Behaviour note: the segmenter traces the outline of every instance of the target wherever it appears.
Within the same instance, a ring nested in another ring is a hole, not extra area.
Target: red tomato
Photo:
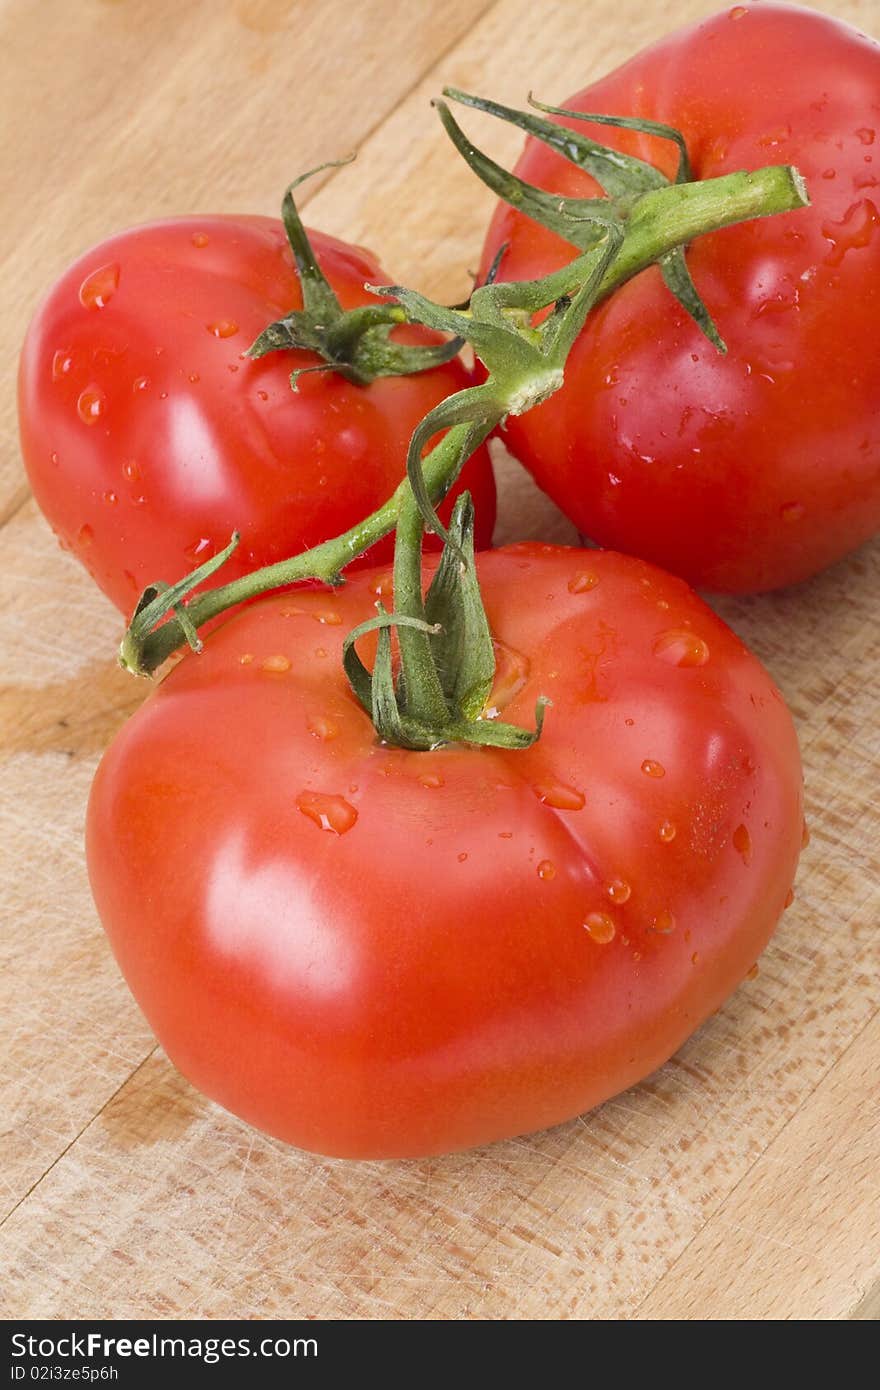
[[[88,813],[88,859],[95,900],[124,975],[172,1060],[202,1091],[268,1132],[308,1149],[344,1156],[404,1156],[458,1149],[558,1123],[591,1107],[657,1068],[736,986],[757,959],[788,900],[802,836],[801,774],[796,736],[782,698],[757,660],[684,583],[628,556],[528,544],[482,554],[477,565],[500,660],[491,704],[513,722],[531,725],[538,695],[552,697],[542,738],[525,753],[457,745],[416,753],[381,745],[340,670],[341,640],[388,589],[385,574],[361,571],[340,591],[277,596],[244,609],[208,637],[203,655],[183,658],[116,738],[97,772]]]
[[[36,498],[63,545],[73,550],[115,604],[126,613],[148,582],[175,580],[225,546],[234,527],[242,533],[241,545],[216,582],[224,581],[337,535],[386,501],[404,474],[407,444],[418,421],[444,398],[468,383],[467,371],[459,361],[407,378],[379,378],[364,389],[330,373],[303,377],[296,395],[288,383],[291,369],[319,361],[307,352],[277,352],[253,362],[242,354],[269,323],[303,302],[282,222],[264,217],[206,216],[165,221],[124,232],[90,251],[66,272],[41,307],[26,338],[19,377],[22,450]],[[311,233],[319,262],[345,309],[375,301],[363,284],[389,282],[371,254],[318,233]],[[476,497],[478,543],[489,544],[494,520],[494,487],[487,453],[484,448],[467,466],[463,481]],[[400,330],[409,341],[436,341],[421,329]]]
[[[696,178],[781,162],[792,163],[804,173],[812,200],[811,208],[719,231],[696,241],[687,255],[693,277],[729,348],[726,358],[716,353],[664,286],[655,266],[622,288],[594,315],[569,359],[564,390],[526,416],[508,421],[507,444],[585,535],[664,565],[696,584],[729,591],[762,590],[801,580],[840,558],[880,528],[880,352],[880,46],[824,15],[787,5],[740,6],[674,34],[565,103],[573,109],[635,116],[668,122],[684,131]],[[484,264],[507,242],[500,277],[514,280],[544,275],[572,258],[572,248],[505,205],[497,210],[485,249]],[[528,181],[569,196],[596,194],[596,184],[543,145],[531,139],[516,170]],[[673,177],[677,151],[656,138],[580,125],[599,140],[656,163]]]

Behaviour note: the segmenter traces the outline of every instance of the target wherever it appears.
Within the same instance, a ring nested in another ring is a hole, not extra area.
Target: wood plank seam
[[[63,1148],[27,1190],[0,1219],[0,1230],[19,1208],[30,1198],[56,1166],[78,1142],[90,1127],[112,1103],[158,1050],[160,1045],[156,1042],[125,1078],[105,1100],[102,1104]]]

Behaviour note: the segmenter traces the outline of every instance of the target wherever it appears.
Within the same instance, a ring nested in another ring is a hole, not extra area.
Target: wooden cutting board
[[[795,592],[718,603],[721,612],[767,664],[792,706],[802,739],[812,840],[798,877],[797,898],[752,980],[656,1076],[592,1114],[549,1132],[454,1157],[357,1165],[307,1156],[265,1138],[203,1099],[175,1072],[156,1045],[111,960],[87,890],[81,839],[86,792],[102,748],[146,692],[113,664],[120,619],[53,539],[29,497],[16,444],[12,362],[38,296],[87,245],[125,225],[185,210],[273,211],[293,174],[357,148],[358,162],[308,185],[309,222],[374,247],[397,276],[451,302],[465,294],[492,201],[447,145],[428,100],[449,82],[521,105],[529,89],[558,100],[678,23],[713,11],[713,0],[444,0],[361,0],[105,0],[3,0],[0,7],[4,229],[3,339],[8,366],[0,426],[2,791],[3,1027],[2,1316],[296,1316],[390,1318],[835,1318],[876,1316],[880,1310],[880,968],[877,804],[880,546],[873,545]],[[500,535],[570,539],[568,526],[508,463]],[[821,8],[878,33],[880,0],[823,0]],[[480,135],[502,161],[514,157],[518,138],[486,121]]]

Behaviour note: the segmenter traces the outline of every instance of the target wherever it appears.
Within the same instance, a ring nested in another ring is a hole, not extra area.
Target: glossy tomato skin
[[[483,553],[477,564],[500,659],[491,703],[513,722],[530,725],[539,694],[552,699],[541,741],[524,753],[451,746],[419,754],[380,746],[340,672],[340,642],[387,588],[387,574],[361,572],[340,592],[275,597],[243,610],[208,637],[203,656],[183,658],[118,735],[97,772],[88,812],[88,861],[95,901],[124,975],[173,1061],[201,1090],[264,1130],[309,1150],[354,1157],[403,1156],[454,1150],[551,1125],[588,1109],[658,1067],[739,983],[765,945],[788,899],[802,837],[802,785],[796,736],[782,698],[756,659],[682,582],[628,556],[529,545]]]
[[[59,280],[35,316],[24,345],[18,381],[22,451],[36,499],[63,545],[73,551],[116,605],[127,613],[143,588],[158,579],[173,581],[223,547],[238,527],[242,545],[223,571],[225,580],[295,553],[353,526],[388,498],[403,475],[408,441],[422,416],[469,381],[461,361],[406,378],[381,378],[362,389],[329,372],[302,378],[296,395],[289,385],[290,370],[319,360],[306,352],[275,353],[252,363],[243,353],[268,324],[303,302],[281,221],[257,216],[203,216],[163,221],[123,232],[83,255]],[[319,262],[345,308],[375,301],[363,284],[389,281],[371,254],[314,231],[312,239]],[[489,544],[494,520],[494,486],[487,451],[482,448],[465,469],[464,482],[474,494],[479,544]],[[420,329],[396,330],[412,342],[435,340]],[[385,540],[375,559],[391,554],[391,541]]]
[[[585,535],[652,560],[702,586],[731,592],[769,589],[804,579],[841,557],[880,529],[880,356],[876,349],[880,296],[880,45],[826,16],[789,5],[738,6],[665,39],[565,103],[573,109],[649,117],[678,126],[685,134],[696,178],[777,163],[794,163],[806,177],[812,207],[698,238],[688,253],[690,271],[730,350],[725,358],[715,352],[666,289],[653,266],[620,290],[596,313],[568,361],[564,390],[528,415],[509,421],[506,443]],[[542,275],[571,259],[570,247],[510,208],[500,207],[485,247],[484,269],[501,244],[510,243],[500,273],[511,280]],[[516,168],[526,180],[571,196],[597,192],[592,181],[532,140]],[[674,152],[661,141],[603,127],[582,127],[599,139],[674,171]]]

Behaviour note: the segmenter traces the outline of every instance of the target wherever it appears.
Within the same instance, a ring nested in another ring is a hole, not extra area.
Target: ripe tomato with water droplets
[[[505,442],[585,536],[647,558],[704,587],[732,591],[764,590],[802,580],[841,558],[880,529],[880,150],[880,44],[826,15],[762,1],[760,5],[738,6],[671,35],[565,102],[570,109],[660,120],[684,132],[695,179],[781,162],[796,165],[806,179],[811,207],[703,235],[688,250],[690,272],[730,351],[719,356],[665,287],[655,265],[618,290],[591,318],[566,363],[564,388],[544,404],[507,422]],[[484,271],[505,244],[499,278],[520,280],[545,275],[573,258],[573,248],[508,205],[498,206],[482,259]],[[592,180],[543,144],[530,139],[516,170],[527,181],[565,196],[592,196],[600,191]],[[673,145],[655,137],[571,121],[571,127],[654,164],[674,178],[678,155]]]
[[[349,690],[339,662],[344,634],[374,612],[376,574],[356,574],[341,591],[271,598],[241,610],[175,666],[115,739],[97,772],[88,812],[88,861],[95,900],[123,973],[171,1059],[203,1091],[260,1128],[309,1150],[358,1157],[418,1155],[467,1147],[562,1122],[634,1083],[660,1065],[742,980],[762,950],[788,900],[802,839],[802,784],[796,736],[784,702],[758,661],[683,582],[630,557],[529,544],[482,553],[477,565],[488,617],[504,659],[485,709],[528,726],[539,695],[552,698],[541,739],[525,752],[455,745],[418,753],[384,746]],[[596,582],[587,589],[569,582],[587,562]],[[341,620],[319,629],[315,620],[330,604]]]
[[[279,351],[252,362],[244,352],[269,323],[302,304],[301,290],[281,221],[259,216],[200,216],[163,221],[125,231],[88,252],[66,271],[38,310],[27,335],[20,366],[19,411],[23,456],[37,501],[56,533],[123,613],[129,613],[143,587],[157,580],[174,581],[223,548],[237,527],[242,542],[216,582],[225,581],[338,535],[384,503],[404,475],[407,445],[418,421],[444,398],[469,383],[460,359],[413,376],[379,378],[362,388],[331,372],[302,377],[296,394],[288,382],[291,370],[319,363],[315,353]],[[388,283],[388,277],[369,253],[317,232],[311,234],[318,261],[345,309],[376,302],[363,283]],[[475,495],[478,544],[489,544],[494,520],[494,487],[488,455],[483,447],[467,465],[461,482]],[[400,341],[418,343],[438,340],[418,327],[394,329]],[[373,550],[372,559],[391,555],[391,540]]]

